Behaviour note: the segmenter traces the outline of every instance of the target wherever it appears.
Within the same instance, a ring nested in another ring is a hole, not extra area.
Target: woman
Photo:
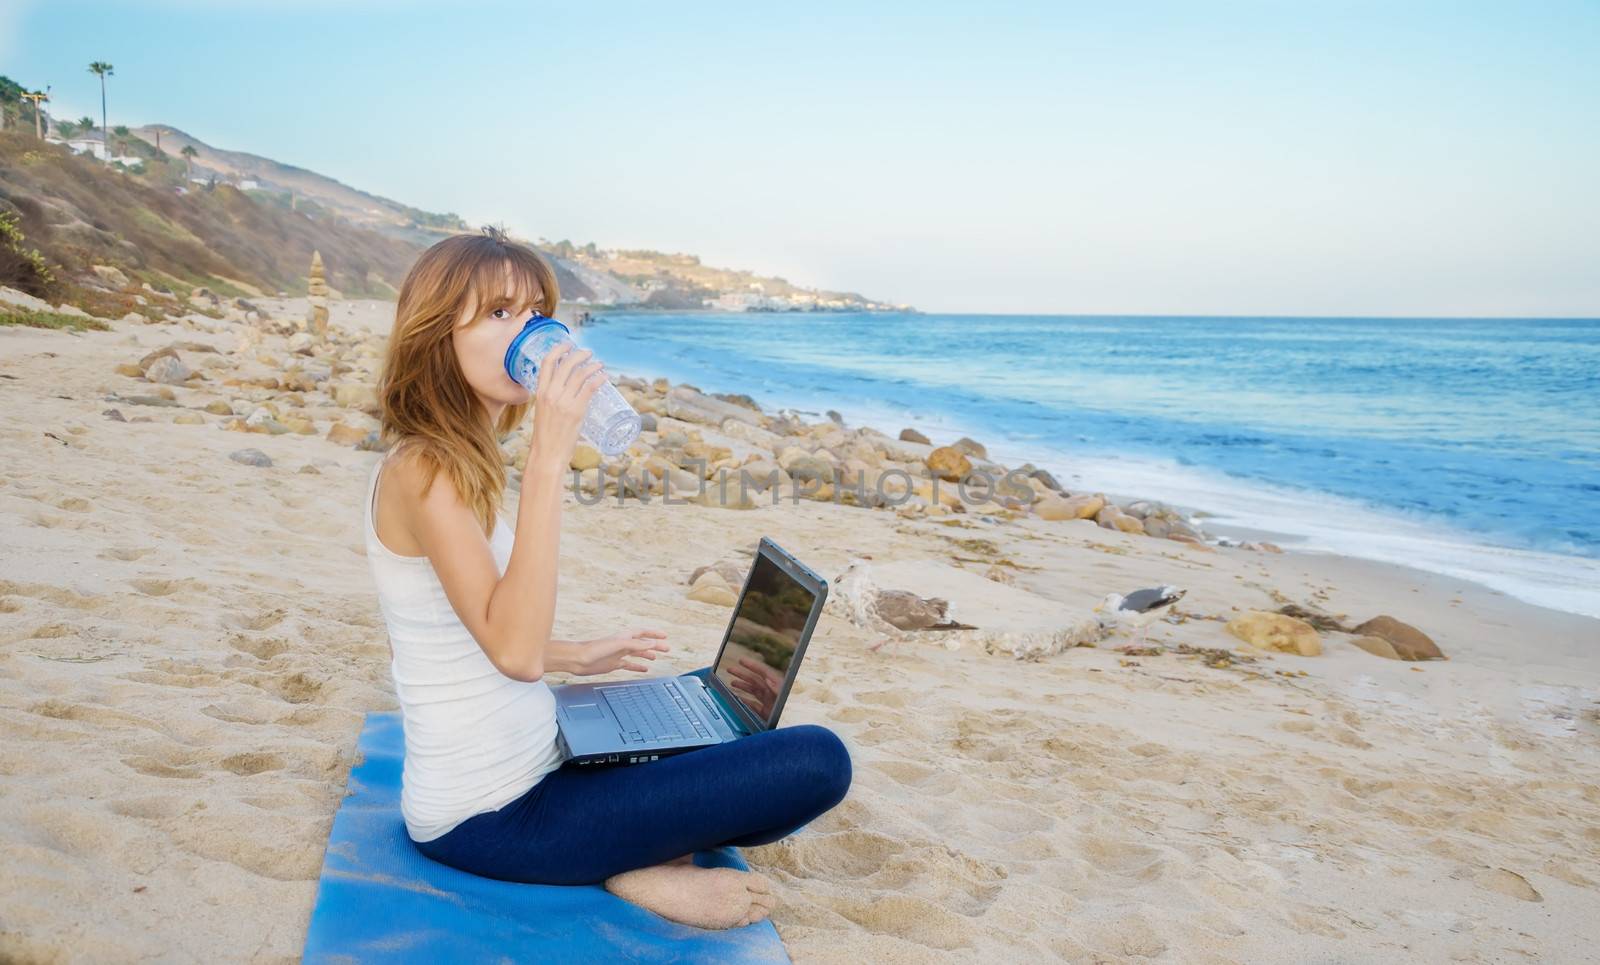
[[[670,919],[704,927],[732,927],[766,918],[774,903],[769,881],[759,874],[694,866],[693,852],[723,845],[751,846],[780,840],[843,800],[852,775],[848,753],[834,733],[813,725],[787,727],[642,765],[598,770],[561,768],[553,697],[542,676],[549,671],[585,675],[644,670],[668,646],[661,630],[638,629],[580,642],[553,639],[563,482],[589,398],[606,376],[589,351],[558,346],[543,361],[532,394],[502,369],[504,352],[533,309],[553,316],[559,295],[553,272],[533,251],[490,229],[441,241],[422,254],[402,285],[379,391],[383,434],[390,446],[368,480],[366,544],[391,642],[392,672],[406,731],[401,806],[409,836],[424,855],[459,869],[498,879],[556,884],[598,884]],[[519,428],[531,403],[535,414],[514,531],[499,514],[506,479],[498,438]]]

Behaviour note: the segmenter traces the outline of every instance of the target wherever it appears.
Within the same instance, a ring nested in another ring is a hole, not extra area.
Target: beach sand
[[[1119,654],[1130,633],[1030,661],[988,651],[957,634],[929,635],[867,650],[879,637],[829,609],[816,632],[783,721],[831,726],[853,752],[855,781],[845,802],[792,838],[747,852],[781,895],[773,920],[796,962],[1065,961],[1575,961],[1593,958],[1600,930],[1600,621],[1534,608],[1472,584],[1333,556],[1198,548],[1067,521],[918,518],[809,500],[744,510],[614,500],[583,506],[567,492],[556,634],[581,639],[641,625],[666,629],[673,651],[657,670],[682,673],[711,660],[730,611],[686,598],[694,568],[747,553],[766,534],[827,577],[866,557],[891,587],[919,577],[962,589],[1008,559],[1017,625],[1079,619],[1105,594],[1168,582],[1188,589],[1175,620],[1150,626],[1147,644],[1247,651],[1222,625],[1241,611],[1293,601],[1359,621],[1386,613],[1425,629],[1451,659],[1417,663],[1383,660],[1328,632],[1321,657],[1261,653],[1219,669],[1194,656]],[[366,712],[394,710],[385,631],[363,553],[362,498],[375,454],[323,439],[333,420],[368,429],[373,420],[307,392],[315,435],[220,432],[223,415],[173,423],[209,402],[273,394],[218,384],[225,375],[271,368],[237,356],[236,324],[203,320],[77,334],[0,327],[0,959],[11,961],[297,961],[325,847]],[[215,344],[218,354],[183,352],[212,382],[173,386],[177,408],[106,400],[155,390],[114,368],[182,339]],[[334,326],[386,331],[389,305],[335,303]],[[229,460],[244,447],[269,455],[270,469]],[[283,359],[282,339],[269,334],[260,347]]]

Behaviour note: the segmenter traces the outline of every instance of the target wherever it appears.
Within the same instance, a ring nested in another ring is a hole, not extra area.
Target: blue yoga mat
[[[417,851],[407,835],[399,807],[404,735],[398,712],[368,714],[358,743],[365,759],[351,770],[347,796],[335,816],[304,950],[305,962],[664,962],[789,962],[775,927],[768,920],[740,928],[712,931],[676,924],[612,895],[599,886],[564,887],[505,882],[476,876],[433,861]],[[736,849],[724,848],[696,855],[697,865],[747,868]]]

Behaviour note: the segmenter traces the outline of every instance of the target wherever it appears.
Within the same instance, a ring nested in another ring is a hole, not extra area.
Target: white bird
[[[1125,596],[1114,593],[1108,594],[1095,609],[1102,626],[1108,631],[1117,627],[1130,626],[1137,628],[1136,645],[1142,644],[1148,626],[1168,613],[1170,607],[1185,595],[1187,591],[1170,585],[1137,590]]]

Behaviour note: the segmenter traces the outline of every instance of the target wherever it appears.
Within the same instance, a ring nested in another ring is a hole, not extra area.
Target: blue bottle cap
[[[515,379],[513,364],[519,348],[523,341],[535,331],[553,325],[570,334],[570,329],[559,321],[535,311],[523,328],[513,339],[508,348],[503,360],[503,365],[508,375]]]

